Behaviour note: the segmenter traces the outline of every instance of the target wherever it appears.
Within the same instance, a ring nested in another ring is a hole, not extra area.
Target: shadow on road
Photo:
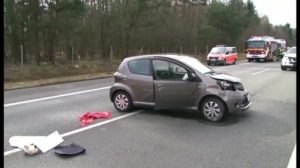
[[[246,112],[237,112],[228,114],[222,121],[218,122],[212,122],[205,119],[200,112],[196,111],[180,110],[156,110],[156,111],[149,109],[148,109],[143,112],[147,114],[148,115],[162,115],[162,116],[178,118],[186,120],[192,120],[196,121],[201,124],[209,125],[214,126],[227,126],[231,125],[236,124],[243,121],[244,120],[249,119],[250,116],[251,118],[251,110],[250,110]]]

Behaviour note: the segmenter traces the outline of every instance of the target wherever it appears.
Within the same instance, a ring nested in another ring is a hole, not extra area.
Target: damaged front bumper
[[[248,92],[242,91],[237,91],[233,92],[228,92],[227,101],[226,99],[227,104],[228,112],[244,111],[248,110],[251,106],[252,105],[251,98],[250,94]]]

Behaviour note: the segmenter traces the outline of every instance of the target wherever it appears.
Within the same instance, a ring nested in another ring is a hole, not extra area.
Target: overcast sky
[[[274,25],[284,25],[289,22],[292,28],[296,28],[296,0],[252,0],[256,8],[257,13],[258,11],[259,16],[267,15],[269,19],[269,22]],[[247,2],[247,0],[242,1]]]

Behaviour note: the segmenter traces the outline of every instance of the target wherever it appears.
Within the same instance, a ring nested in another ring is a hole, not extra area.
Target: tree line
[[[245,40],[254,35],[266,35],[287,40],[289,46],[296,44],[296,29],[291,28],[289,23],[274,26],[269,21],[267,16],[259,17],[254,5],[251,1],[233,0],[221,1],[213,0],[209,1],[205,0],[4,0],[4,59],[5,63],[21,64],[19,63],[40,65],[42,63],[58,64],[64,61],[83,60],[105,60],[111,58],[124,58],[131,55],[166,52],[171,53],[202,54],[207,52],[213,46],[217,44],[236,45],[240,53],[244,51]]]

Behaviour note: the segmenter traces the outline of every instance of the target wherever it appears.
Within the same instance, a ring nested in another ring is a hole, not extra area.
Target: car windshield
[[[215,71],[214,72],[211,68],[207,67],[201,63],[198,59],[190,57],[183,57],[179,59],[181,60],[181,61],[190,66],[194,69],[204,74],[210,73],[214,73]]]
[[[218,54],[225,53],[226,48],[224,47],[216,47],[212,48],[212,49],[210,53],[213,54]]]
[[[295,54],[296,52],[296,48],[291,48],[289,49],[288,49],[287,53],[290,54]]]
[[[266,42],[262,41],[248,41],[247,44],[247,48],[264,48],[264,43]]]

